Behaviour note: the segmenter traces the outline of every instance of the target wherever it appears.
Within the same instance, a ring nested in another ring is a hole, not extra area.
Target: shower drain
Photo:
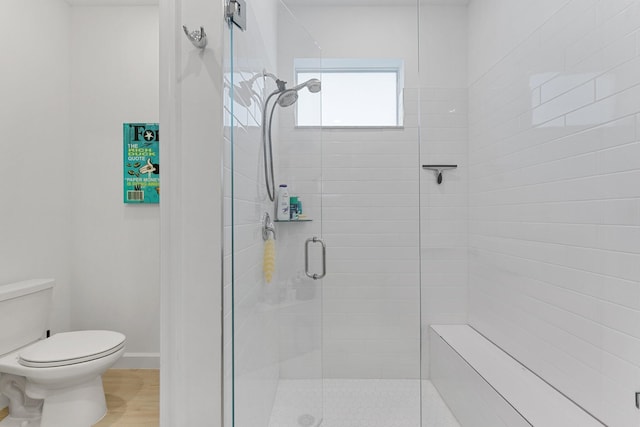
[[[302,427],[310,427],[314,425],[315,423],[315,417],[309,414],[305,414],[298,417],[298,424]]]

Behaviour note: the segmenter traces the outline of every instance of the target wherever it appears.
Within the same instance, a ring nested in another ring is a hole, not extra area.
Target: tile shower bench
[[[591,427],[600,427],[604,425],[468,325],[432,325],[430,329],[431,353],[431,380],[463,427],[566,427],[570,426]]]

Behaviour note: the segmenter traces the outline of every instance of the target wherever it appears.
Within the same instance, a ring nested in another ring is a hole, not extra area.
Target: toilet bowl
[[[0,287],[0,324],[20,325],[22,320],[28,326],[18,334],[0,330],[0,393],[9,399],[9,416],[0,422],[0,427],[89,427],[98,422],[106,413],[106,405],[101,375],[124,354],[125,336],[118,332],[99,330],[57,333],[46,339],[39,337],[32,341],[36,326],[44,328],[40,330],[41,336],[46,334],[46,326],[42,324],[42,304],[49,305],[54,280],[35,280]],[[24,319],[11,318],[11,323],[2,322],[6,312],[20,316]],[[30,342],[6,352],[7,347],[26,340]]]

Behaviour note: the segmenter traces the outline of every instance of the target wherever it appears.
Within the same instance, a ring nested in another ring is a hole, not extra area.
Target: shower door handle
[[[306,240],[305,245],[305,274],[310,278],[317,280],[325,277],[326,273],[326,245],[322,239],[315,236]],[[322,272],[320,275],[316,273],[311,273],[309,270],[309,245],[312,243],[320,243],[322,246]]]

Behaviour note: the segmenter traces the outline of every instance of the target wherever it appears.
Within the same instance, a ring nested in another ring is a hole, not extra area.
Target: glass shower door
[[[302,129],[297,126],[298,101],[290,106],[276,106],[274,118],[279,126],[272,126],[276,185],[286,184],[292,201],[291,221],[276,221],[280,295],[279,299],[280,339],[279,385],[273,405],[270,427],[316,427],[323,421],[323,321],[322,316],[323,278],[326,268],[322,240],[323,234],[322,187],[322,135],[319,128]],[[302,58],[320,63],[321,52],[315,41],[285,6],[279,1],[277,15],[278,28],[277,35],[277,74],[279,79],[287,82],[286,88],[298,87],[305,82],[298,80],[294,67],[296,60]],[[321,93],[311,93],[306,86],[295,92],[299,97],[310,101],[320,115]]]
[[[292,61],[297,57],[320,59],[320,49],[283,5],[271,10],[272,4],[252,4],[246,10],[246,31],[230,25],[227,33],[225,121],[226,129],[225,152],[226,194],[224,206],[226,220],[225,283],[225,334],[225,390],[226,410],[225,427],[313,427],[321,424],[323,417],[322,327],[322,277],[323,273],[322,220],[322,142],[320,129],[297,131],[295,121],[296,104],[289,104],[297,93],[308,89],[292,90],[297,84]],[[287,186],[294,215],[279,219],[277,212],[277,190],[281,184]],[[313,102],[320,102],[319,95]]]

